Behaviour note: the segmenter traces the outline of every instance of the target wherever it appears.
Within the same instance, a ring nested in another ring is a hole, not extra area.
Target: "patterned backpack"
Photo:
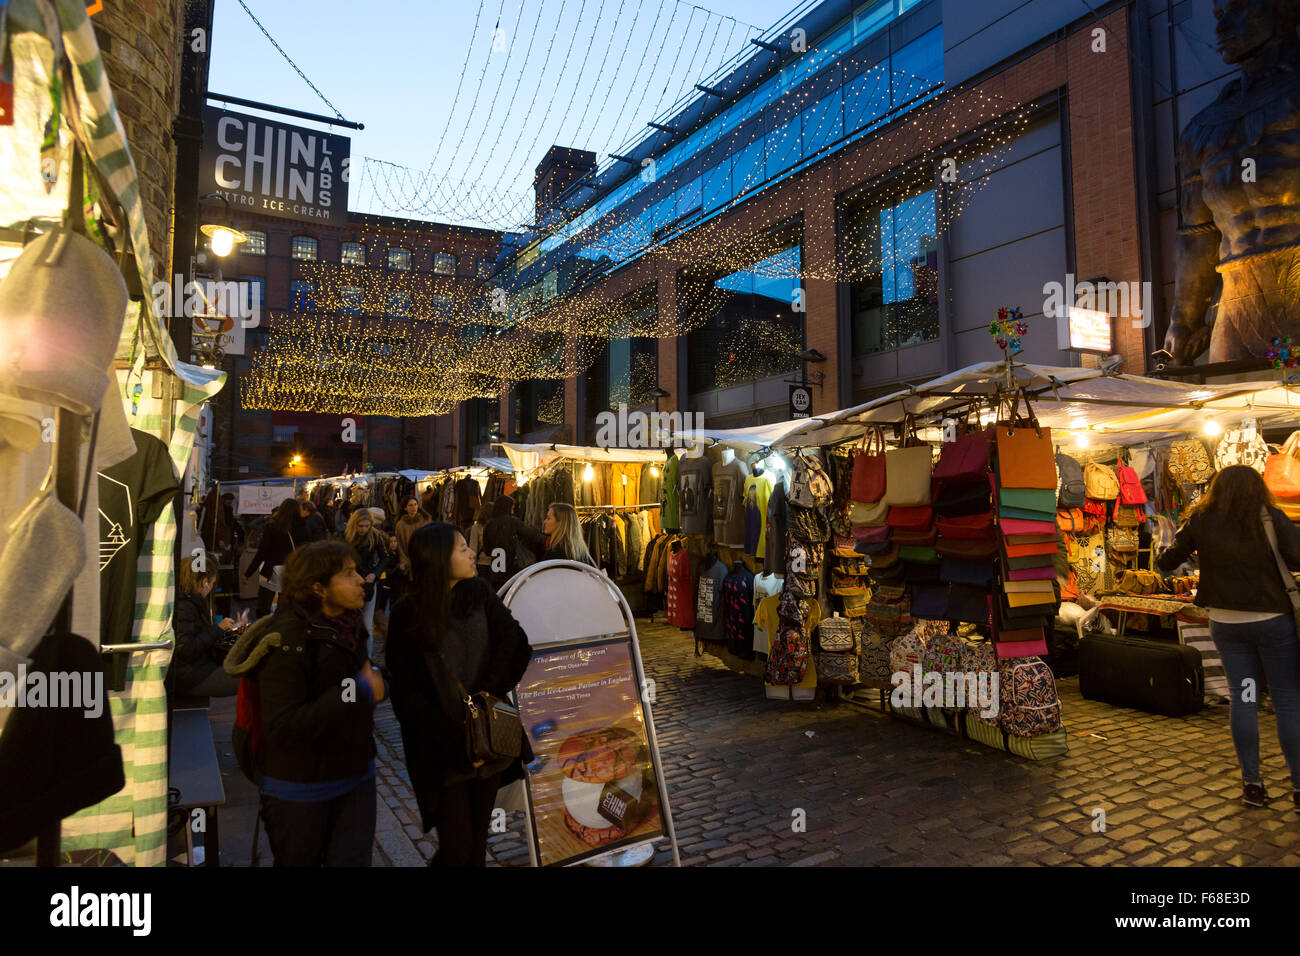
[[[804,508],[820,508],[830,505],[833,500],[833,485],[820,460],[804,453],[797,453],[793,465],[793,475],[788,502]]]
[[[1208,482],[1214,474],[1204,443],[1196,439],[1173,442],[1170,447],[1167,468],[1175,483],[1181,485],[1196,485]]]
[[[988,681],[993,674],[999,674],[999,695],[1001,695],[1001,668],[993,642],[986,640],[975,641],[965,640],[963,644],[960,667],[963,672],[978,675],[982,673],[987,675],[984,680]],[[997,713],[990,717],[982,716],[978,707],[969,707],[968,712],[977,720],[994,727],[1000,727],[1000,719]]]
[[[1214,463],[1217,471],[1233,465],[1245,465],[1253,468],[1262,475],[1271,452],[1259,432],[1258,428],[1252,428],[1248,431],[1242,428],[1232,428],[1225,432],[1215,450]]]
[[[807,633],[803,627],[794,625],[783,619],[776,635],[771,643],[767,666],[766,681],[774,685],[790,685],[797,684],[802,680],[808,663],[811,642]]]
[[[1039,657],[1008,658],[1002,662],[999,691],[1000,727],[1005,733],[1019,737],[1032,737],[1058,732],[1061,727],[1061,711],[1053,674],[1048,666]]]

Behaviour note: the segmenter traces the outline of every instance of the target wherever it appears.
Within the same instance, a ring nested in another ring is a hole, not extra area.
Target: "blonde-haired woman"
[[[556,502],[549,506],[543,524],[543,530],[547,536],[546,547],[543,560],[560,559],[568,559],[596,566],[585,543],[585,539],[577,513],[572,505]]]
[[[364,621],[367,634],[373,634],[373,621],[376,604],[377,582],[390,563],[390,557],[384,535],[375,527],[373,517],[368,509],[358,507],[350,516],[344,532],[345,539],[356,554],[356,568],[363,580],[366,602],[363,611]]]

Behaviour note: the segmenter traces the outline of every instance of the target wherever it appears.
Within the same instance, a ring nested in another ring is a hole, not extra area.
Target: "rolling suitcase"
[[[1078,645],[1079,690],[1085,698],[1169,716],[1183,716],[1197,711],[1203,706],[1204,676],[1200,652],[1194,648],[1168,642],[1135,637],[1118,637],[1103,635],[1088,635]]]

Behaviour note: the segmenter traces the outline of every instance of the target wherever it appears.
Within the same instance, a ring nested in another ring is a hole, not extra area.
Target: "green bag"
[[[936,549],[931,546],[899,546],[899,559],[903,561],[926,564],[940,564],[940,557]]]
[[[1032,489],[1000,488],[998,494],[999,513],[1005,516],[1004,509],[1017,509],[1037,512],[1049,515],[1045,520],[1055,520],[1056,506],[1056,489]]]

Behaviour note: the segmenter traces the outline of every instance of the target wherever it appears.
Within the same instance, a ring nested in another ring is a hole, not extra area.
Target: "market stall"
[[[1156,575],[1153,561],[1219,468],[1244,463],[1260,470],[1288,513],[1300,517],[1299,440],[1282,441],[1300,422],[1300,398],[1280,376],[1223,385],[1191,385],[1090,369],[1045,367],[1007,361],[973,366],[841,412],[749,429],[679,433],[697,447],[665,466],[664,527],[681,535],[664,561],[670,623],[693,632],[699,646],[739,669],[764,673],[770,697],[809,697],[816,686],[857,697],[890,694],[894,713],[1036,759],[1064,752],[1066,744],[1054,679],[1078,673],[1084,696],[1161,713],[1184,714],[1223,696],[1222,670],[1206,633],[1204,612],[1194,606],[1195,574]]]

